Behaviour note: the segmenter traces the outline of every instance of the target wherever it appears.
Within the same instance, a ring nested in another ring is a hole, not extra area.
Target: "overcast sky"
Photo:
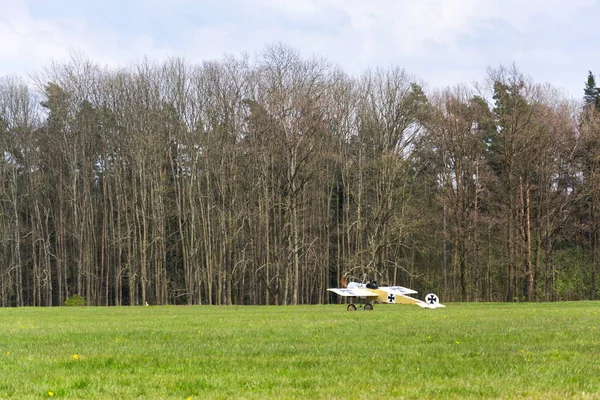
[[[120,0],[0,0],[0,75],[25,75],[51,63],[68,59],[71,53],[78,52],[103,65],[125,65],[146,56],[154,61],[180,55],[191,63],[222,58],[224,54],[240,55],[245,52],[255,56],[268,43],[280,42],[288,44],[307,56],[320,55],[354,75],[370,67],[397,65],[426,82],[430,89],[483,80],[487,66],[496,67],[515,63],[522,72],[541,84],[547,82],[566,91],[573,98],[581,99],[588,69],[600,76],[600,0]]]

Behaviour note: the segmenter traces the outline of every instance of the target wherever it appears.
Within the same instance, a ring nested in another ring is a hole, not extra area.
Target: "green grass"
[[[298,398],[408,398],[600,398],[600,302],[595,302],[535,304],[449,304],[446,309],[424,310],[415,306],[377,305],[374,311],[346,312],[344,305],[283,307],[226,307],[204,306],[186,307],[42,308],[0,309],[0,398],[123,398],[165,399]]]

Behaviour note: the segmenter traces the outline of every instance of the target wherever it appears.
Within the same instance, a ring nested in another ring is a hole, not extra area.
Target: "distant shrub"
[[[86,306],[86,299],[82,296],[78,294],[69,297],[65,300],[64,305],[65,306],[71,307],[82,306]]]

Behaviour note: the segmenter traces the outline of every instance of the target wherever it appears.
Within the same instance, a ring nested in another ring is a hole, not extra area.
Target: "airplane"
[[[378,286],[377,281],[365,283],[351,282],[345,287],[341,288],[329,288],[327,290],[344,297],[353,297],[366,299],[367,303],[364,306],[364,310],[373,310],[373,303],[404,304],[415,304],[423,308],[427,308],[431,309],[445,307],[445,305],[440,304],[438,296],[432,293],[426,295],[424,301],[408,296],[410,294],[416,294],[417,291],[400,286]],[[354,303],[350,303],[347,307],[348,312],[358,309]]]

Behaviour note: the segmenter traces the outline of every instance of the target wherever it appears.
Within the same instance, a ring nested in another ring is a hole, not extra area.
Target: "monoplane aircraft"
[[[364,310],[373,310],[373,303],[404,304],[415,304],[423,308],[437,308],[446,306],[439,303],[439,299],[437,295],[431,293],[426,296],[424,301],[408,296],[410,294],[416,294],[417,291],[400,286],[378,286],[377,281],[365,283],[351,282],[345,287],[341,288],[329,288],[328,290],[340,296],[365,299]],[[358,309],[354,303],[350,303],[347,307],[348,312]]]

